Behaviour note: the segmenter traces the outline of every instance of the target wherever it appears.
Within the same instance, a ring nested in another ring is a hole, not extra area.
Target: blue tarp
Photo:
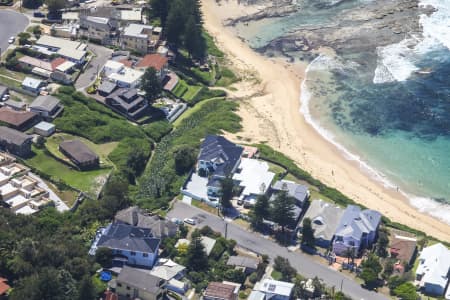
[[[100,279],[103,281],[107,282],[111,280],[112,279],[112,275],[111,273],[106,271],[102,271],[100,275]]]

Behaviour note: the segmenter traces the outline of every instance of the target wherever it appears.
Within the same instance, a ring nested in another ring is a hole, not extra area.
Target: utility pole
[[[342,279],[341,282],[340,290],[342,293],[343,283],[344,279]]]
[[[228,224],[227,220],[226,222],[225,220],[225,233],[224,236],[226,240],[227,238]]]

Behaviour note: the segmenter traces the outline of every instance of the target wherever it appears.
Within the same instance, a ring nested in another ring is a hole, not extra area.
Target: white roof
[[[79,18],[79,13],[77,12],[66,12],[62,14],[62,19],[65,20],[78,20]]]
[[[263,292],[259,291],[257,291],[253,290],[248,297],[247,300],[264,300],[265,298],[265,294]]]
[[[419,285],[423,286],[426,283],[442,286],[444,289],[448,281],[447,277],[450,267],[450,250],[446,248],[442,243],[438,243],[423,249],[420,255],[419,260],[419,265],[416,271],[416,275],[422,275],[421,284]]]
[[[105,63],[104,68],[106,68],[114,70],[119,70],[124,67],[124,64],[120,62],[112,60],[109,60]]]
[[[121,15],[121,20],[132,21],[141,21],[142,19],[142,9],[140,8],[135,8],[131,10],[122,10],[120,11]]]
[[[266,294],[274,294],[282,296],[288,297],[291,295],[294,284],[292,283],[274,280],[267,278],[263,280],[256,284],[254,290],[256,290],[262,292]]]
[[[148,29],[146,30],[152,31],[153,30],[153,26],[140,24],[129,24],[128,26],[124,28],[124,35],[129,36],[140,38],[146,38],[149,36],[146,34],[142,34],[143,30]]]
[[[56,127],[55,126],[54,124],[43,121],[34,126],[34,128],[38,129],[39,130],[47,131],[52,129]]]
[[[81,60],[86,54],[86,51],[82,50],[67,48],[61,48],[56,52],[60,55],[65,57],[70,58],[77,60]]]
[[[42,35],[36,42],[36,44],[41,45],[48,46],[54,48],[60,48],[75,49],[84,50],[85,46],[80,42],[76,41],[72,41],[67,39],[59,38],[51,36],[46,35]]]
[[[14,213],[18,214],[29,215],[36,213],[38,210],[34,209],[27,205],[19,209]]]
[[[22,85],[25,86],[29,87],[35,89],[36,89],[41,85],[42,81],[31,77],[27,77],[23,80]]]
[[[2,186],[0,186],[0,195],[4,196],[18,189],[16,188],[9,183],[8,183]]]
[[[10,205],[13,210],[14,208],[22,205],[30,201],[31,200],[26,198],[20,194],[18,194],[4,201],[9,205]]]
[[[70,61],[66,61],[60,65],[55,69],[62,72],[65,72],[75,66],[75,63],[74,63]]]
[[[144,72],[133,69],[126,67],[125,67],[118,73],[113,73],[108,76],[110,80],[123,82],[131,85],[135,83],[140,80],[144,73]]]
[[[205,251],[208,256],[209,256],[212,250],[213,249],[216,242],[216,240],[208,237],[206,236],[202,236],[201,239],[202,243],[205,248]]]
[[[244,188],[242,195],[244,196],[264,194],[270,186],[271,183],[275,175],[274,173],[269,171],[269,166],[266,162],[254,159],[242,158],[239,169],[241,169],[240,173],[236,173],[232,176],[234,180],[240,181],[240,186]]]

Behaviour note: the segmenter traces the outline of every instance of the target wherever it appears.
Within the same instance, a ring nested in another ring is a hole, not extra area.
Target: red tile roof
[[[123,59],[118,61],[123,64],[125,66],[131,68],[133,64],[133,61],[127,59]]]
[[[106,291],[105,294],[105,300],[118,300],[118,295],[110,291]]]
[[[402,261],[409,263],[410,263],[411,260],[416,250],[416,244],[417,244],[416,240],[414,240],[410,238],[404,238],[396,236],[392,239],[390,249],[391,255]]]
[[[7,281],[8,280],[4,278],[0,278],[0,295],[4,295],[11,287],[6,283]]]
[[[51,66],[53,71],[60,65],[64,63],[65,61],[66,63],[66,59],[65,59],[61,57],[57,57],[59,58],[55,58],[52,62],[51,60]]]
[[[159,71],[167,64],[168,60],[167,58],[161,55],[157,54],[148,54],[141,59],[137,65],[138,68],[145,68],[152,67]]]

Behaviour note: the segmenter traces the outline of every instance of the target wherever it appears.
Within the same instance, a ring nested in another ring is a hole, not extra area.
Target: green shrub
[[[159,142],[163,136],[167,135],[173,128],[172,124],[165,120],[161,120],[161,121],[152,122],[152,123],[144,125],[143,128],[144,131],[150,138],[156,142]]]

